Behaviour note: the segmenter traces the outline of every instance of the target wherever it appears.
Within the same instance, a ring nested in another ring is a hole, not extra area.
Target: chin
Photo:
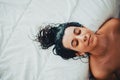
[[[95,50],[97,48],[98,40],[97,36],[94,36],[93,42],[92,43],[90,47],[91,47],[90,51]]]

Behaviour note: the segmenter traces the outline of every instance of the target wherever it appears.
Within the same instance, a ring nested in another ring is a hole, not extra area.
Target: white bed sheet
[[[84,0],[79,0],[76,7],[73,12],[71,16],[70,15],[70,20],[68,21],[76,21],[82,24],[93,31],[96,32],[103,23],[110,18],[118,18],[119,13],[120,9],[119,4],[120,6],[120,0],[86,0],[88,1]]]
[[[79,60],[71,60],[73,59],[68,60],[64,60],[60,57],[53,54],[51,50],[52,46],[51,48],[47,50],[43,50],[40,48],[38,43],[34,41],[35,36],[37,33],[40,25],[52,23],[59,23],[71,21],[77,21],[83,24],[88,24],[90,23],[85,23],[85,19],[82,20],[84,21],[80,21],[78,16],[79,16],[80,11],[81,1],[85,3],[83,0],[0,0],[0,28],[0,80],[87,80],[88,78],[88,63],[84,63]],[[89,28],[92,29],[93,27]],[[107,5],[107,0],[106,3]],[[91,21],[90,24],[92,23]]]
[[[13,1],[5,0],[0,0],[0,13],[1,18],[0,21],[0,70],[0,80],[57,80],[76,80],[81,79],[81,80],[85,79],[88,75],[86,75],[88,71],[86,68],[86,72],[82,72],[81,76],[76,77],[78,76],[75,75],[80,75],[82,68],[88,67],[88,64],[84,64],[79,61],[81,60],[75,60],[77,61],[71,60],[67,60],[69,61],[64,60],[60,57],[52,54],[51,49],[47,50],[42,50],[37,42],[34,41],[35,35],[37,32],[40,25],[48,23],[58,23],[67,22],[69,19],[69,17],[76,4],[77,0],[28,0],[11,0]],[[79,69],[81,70],[76,70]]]

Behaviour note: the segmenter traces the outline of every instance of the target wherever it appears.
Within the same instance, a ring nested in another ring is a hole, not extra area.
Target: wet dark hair
[[[78,53],[76,51],[68,49],[63,46],[62,41],[65,29],[68,27],[74,26],[77,27],[84,27],[82,25],[76,22],[67,22],[69,23],[64,23],[57,25],[59,26],[54,26],[48,25],[44,28],[40,30],[37,36],[38,43],[39,41],[41,43],[41,47],[44,49],[46,49],[52,46],[53,45],[54,45],[53,52],[55,54],[60,56],[65,59],[67,59],[71,58],[76,57],[75,53]]]

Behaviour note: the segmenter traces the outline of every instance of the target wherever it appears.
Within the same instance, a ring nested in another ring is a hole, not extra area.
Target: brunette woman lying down
[[[37,39],[38,37],[38,41],[40,42],[43,49],[46,49],[53,45],[54,45],[53,52],[54,53],[60,56],[64,59],[68,59],[73,58],[77,56],[81,56],[85,54],[87,54],[89,57],[89,61],[90,71],[92,74],[95,80],[120,80],[120,42],[120,19],[114,18],[112,18],[104,23],[96,33],[95,31],[95,33],[88,29],[86,27],[79,23],[75,22],[71,22],[60,24],[58,25],[60,26],[52,26],[48,25],[43,29],[40,30]]]

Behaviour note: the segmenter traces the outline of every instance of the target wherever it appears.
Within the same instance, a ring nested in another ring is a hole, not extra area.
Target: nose
[[[86,34],[82,35],[79,35],[75,37],[79,40],[82,40],[82,42],[86,42],[88,38]]]

